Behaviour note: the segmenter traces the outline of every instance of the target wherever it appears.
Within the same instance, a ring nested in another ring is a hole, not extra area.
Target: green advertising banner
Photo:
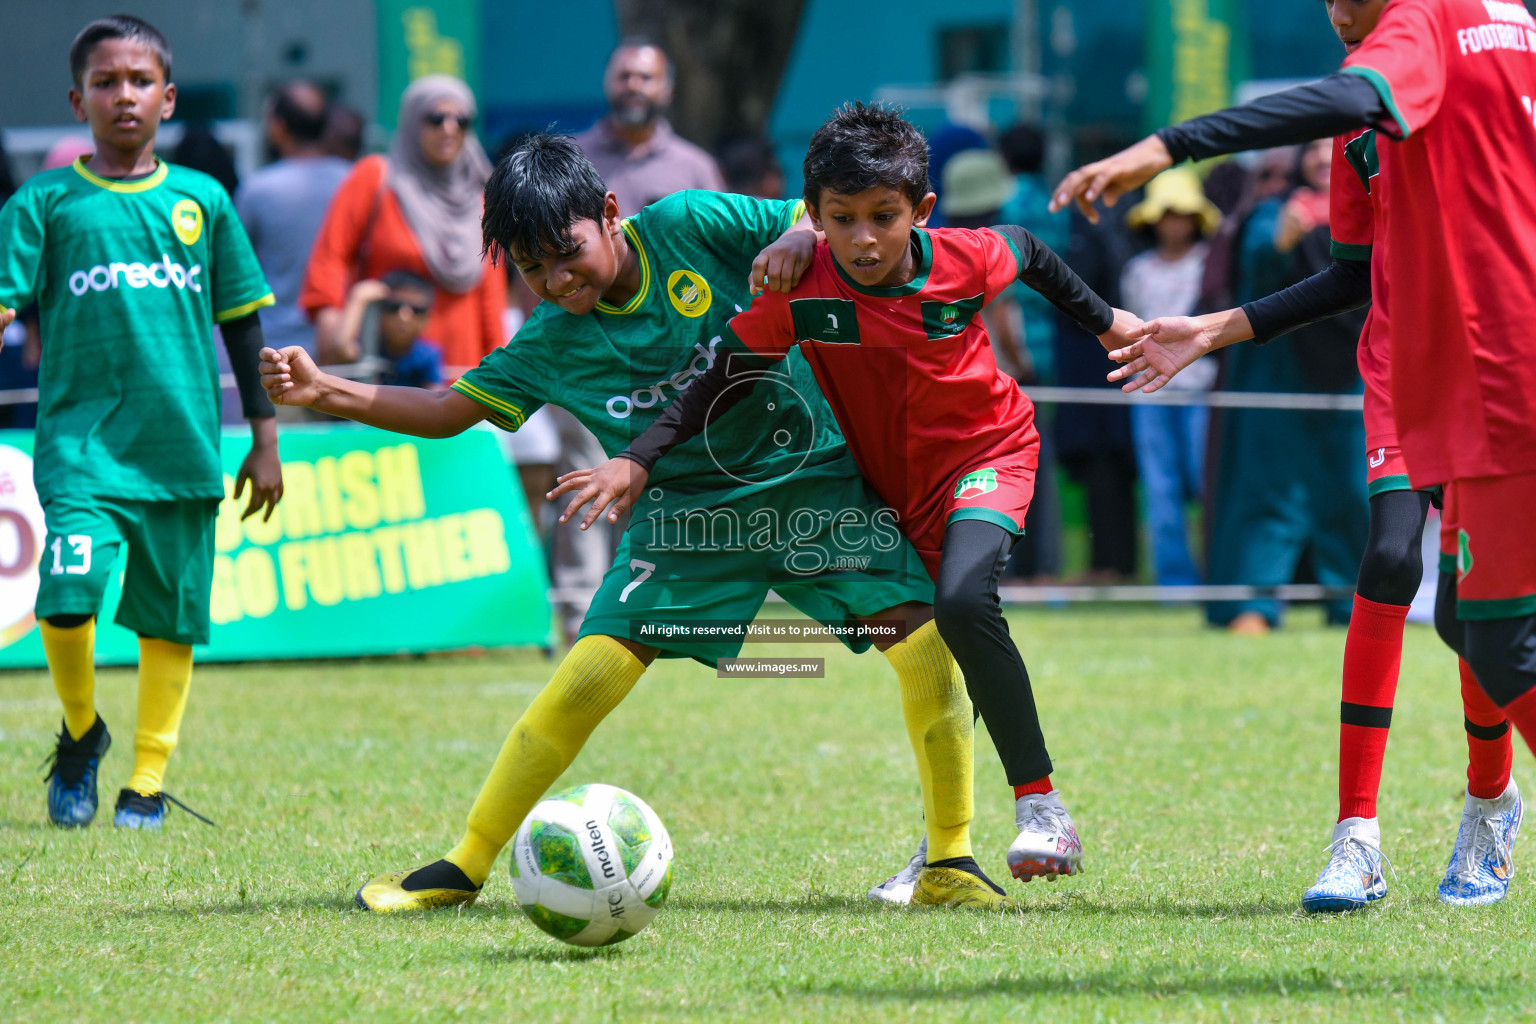
[[[1150,131],[1231,105],[1234,84],[1248,78],[1248,58],[1241,0],[1148,0],[1147,54],[1148,92],[1145,113],[1145,130]]]
[[[554,642],[544,559],[526,504],[491,430],[477,429],[446,440],[422,440],[359,426],[284,427],[280,439],[286,495],[269,521],[239,519],[240,506],[228,497],[219,509],[212,600],[212,643],[195,654],[199,661],[344,657],[511,645],[549,646]],[[0,668],[41,667],[45,662],[33,612],[44,539],[43,513],[32,486],[30,431],[0,432]],[[121,592],[121,563],[107,590],[97,635],[97,664],[136,664],[139,654],[135,635],[112,622]],[[249,431],[228,431],[222,445],[226,496],[249,446]]]
[[[400,96],[411,81],[429,74],[446,73],[462,79],[479,95],[480,33],[480,0],[377,0],[377,24],[379,51],[378,123],[391,131],[395,127]]]

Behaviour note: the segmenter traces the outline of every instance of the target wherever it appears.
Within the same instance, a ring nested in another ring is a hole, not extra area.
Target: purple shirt
[[[688,189],[724,190],[724,182],[715,160],[705,151],[678,136],[665,118],[657,119],[653,136],[634,150],[614,134],[605,118],[588,130],[576,135],[575,140],[595,167],[609,189],[615,193],[623,216],[632,216],[649,204],[672,193]]]

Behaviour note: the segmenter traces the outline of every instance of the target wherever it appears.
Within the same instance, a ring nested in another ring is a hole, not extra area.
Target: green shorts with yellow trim
[[[847,457],[801,471],[787,484],[769,487],[720,502],[703,495],[695,506],[673,494],[664,502],[640,503],[579,631],[581,636],[604,635],[630,639],[660,650],[662,657],[691,657],[709,666],[738,653],[743,641],[739,628],[753,622],[771,589],[807,617],[832,627],[848,627],[852,621],[906,603],[932,604],[934,584],[913,546],[903,537],[895,514],[880,501]],[[867,650],[871,643],[842,631],[837,638],[855,653]]]
[[[219,498],[154,501],[96,497],[62,497],[49,500],[44,507],[47,532],[39,566],[40,582],[36,605],[36,617],[98,614],[121,547],[127,546],[121,599],[114,621],[142,636],[185,644],[207,644],[210,636],[210,600],[214,553],[215,523]]]

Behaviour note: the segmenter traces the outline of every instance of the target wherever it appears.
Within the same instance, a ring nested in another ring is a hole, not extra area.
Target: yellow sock
[[[54,627],[45,620],[39,622],[42,643],[51,676],[62,704],[65,726],[72,738],[78,740],[91,728],[97,718],[94,703],[94,647],[95,621],[94,616],[84,624],[69,628]]]
[[[573,761],[594,729],[627,695],[646,667],[620,643],[607,636],[589,636],[579,639],[557,669],[555,675],[512,728],[470,812],[465,835],[446,856],[477,885],[483,884],[493,869],[495,859],[542,796]]]
[[[138,691],[138,719],[135,734],[135,763],[128,787],[145,796],[161,792],[167,762],[177,743],[192,674],[192,648],[188,645],[141,637]]]
[[[973,814],[973,713],[963,680],[933,621],[928,622],[885,652],[898,676],[904,717],[917,760],[925,810],[929,862],[972,855],[969,827]]]

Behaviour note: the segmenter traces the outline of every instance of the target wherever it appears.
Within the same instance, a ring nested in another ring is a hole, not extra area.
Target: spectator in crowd
[[[1187,316],[1198,312],[1211,237],[1221,222],[1220,212],[1204,195],[1199,178],[1191,169],[1175,168],[1149,182],[1146,198],[1126,215],[1129,228],[1152,234],[1153,248],[1130,259],[1121,275],[1121,299],[1124,308],[1146,319],[1164,316]],[[1200,583],[1200,576],[1190,552],[1184,510],[1185,502],[1202,497],[1209,408],[1203,405],[1180,406],[1141,401],[1132,407],[1132,430],[1138,469],[1143,485],[1156,582],[1166,586],[1188,586]],[[1208,392],[1215,382],[1217,366],[1211,359],[1194,363],[1168,387],[1187,377],[1181,391]]]
[[[334,348],[343,361],[372,363],[379,368],[371,376],[379,384],[438,389],[442,384],[442,357],[440,345],[422,336],[436,292],[431,282],[407,269],[386,272],[381,279],[360,281],[351,288]],[[370,313],[374,315],[371,330],[366,329]]]
[[[1361,417],[1333,411],[1229,409],[1221,429],[1212,511],[1210,581],[1216,584],[1278,585],[1292,582],[1305,556],[1319,584],[1352,588],[1367,537],[1368,517],[1364,477],[1357,464],[1365,445]],[[1329,262],[1328,206],[1331,142],[1324,139],[1302,148],[1298,168],[1301,186],[1286,194],[1265,198],[1255,206],[1238,233],[1238,302],[1247,301],[1277,291],[1323,269]],[[1234,391],[1356,393],[1364,390],[1355,363],[1356,344],[1366,316],[1364,310],[1317,323],[1292,334],[1284,345],[1244,346],[1233,350],[1225,385]],[[1212,603],[1206,612],[1211,623],[1245,633],[1261,633],[1280,625],[1282,609],[1277,600]],[[1347,624],[1351,603],[1348,596],[1327,603],[1329,622]]]
[[[425,333],[442,344],[447,374],[455,375],[504,343],[505,275],[483,255],[480,225],[484,188],[491,164],[472,131],[476,112],[475,99],[465,83],[448,75],[430,75],[414,81],[402,96],[397,128],[388,155],[360,159],[340,186],[320,227],[298,302],[315,323],[317,348],[322,360],[347,362],[337,345],[338,329],[352,284],[405,268],[433,282],[436,290]]]
[[[1064,403],[1057,408],[1054,426],[1059,463],[1069,476],[1084,488],[1089,534],[1089,568],[1081,582],[1101,585],[1127,582],[1137,571],[1136,465],[1128,407],[1120,405]],[[1113,306],[1121,307],[1120,275],[1134,248],[1119,219],[1105,218],[1095,225],[1075,210],[1071,215],[1066,262],[1088,285]],[[1078,388],[1118,388],[1106,381],[1102,356],[1095,351],[1091,338],[1066,316],[1056,315],[1055,369],[1059,386]]]
[[[943,196],[939,204],[949,227],[980,228],[1010,222],[1001,211],[1013,202],[1019,186],[1002,155],[988,149],[961,151],[944,165]],[[1024,580],[1057,575],[1060,571],[1060,518],[1054,471],[1047,439],[1048,426],[1037,413],[1042,441],[1034,501],[1030,507],[1028,527],[1005,568],[1005,577]],[[1039,296],[1026,286],[1017,285],[983,308],[982,314],[999,368],[1022,384],[1038,383],[1031,352],[1026,345],[1026,325],[1021,305],[1023,293]]]
[[[603,84],[609,112],[590,129],[574,137],[617,199],[622,214],[631,215],[658,199],[684,189],[725,190],[725,182],[712,156],[676,134],[664,114],[673,97],[673,74],[669,58],[657,45],[645,39],[622,40],[608,61]]]
[[[945,122],[929,134],[930,150],[929,171],[930,187],[942,201],[945,166],[956,154],[970,150],[990,150],[990,144],[985,136],[970,126]],[[948,220],[936,204],[928,222],[929,227],[948,226]]]
[[[335,102],[330,104],[320,148],[326,153],[351,163],[357,161],[362,154],[364,133],[366,126],[364,119],[358,111],[343,103]]]
[[[720,163],[727,191],[761,199],[776,200],[784,198],[786,183],[785,175],[772,143],[762,137],[746,137],[731,141],[722,148]]]
[[[181,137],[172,152],[169,162],[197,170],[209,175],[219,182],[232,196],[239,185],[238,175],[230,153],[205,123],[190,123],[185,128]]]
[[[275,161],[246,178],[234,195],[236,208],[277,304],[263,316],[263,328],[269,344],[276,349],[296,344],[317,355],[313,328],[298,302],[311,250],[334,195],[351,169],[348,162],[327,154],[321,145],[329,108],[324,94],[310,82],[296,81],[279,88],[267,101],[264,119],[265,141]]]

